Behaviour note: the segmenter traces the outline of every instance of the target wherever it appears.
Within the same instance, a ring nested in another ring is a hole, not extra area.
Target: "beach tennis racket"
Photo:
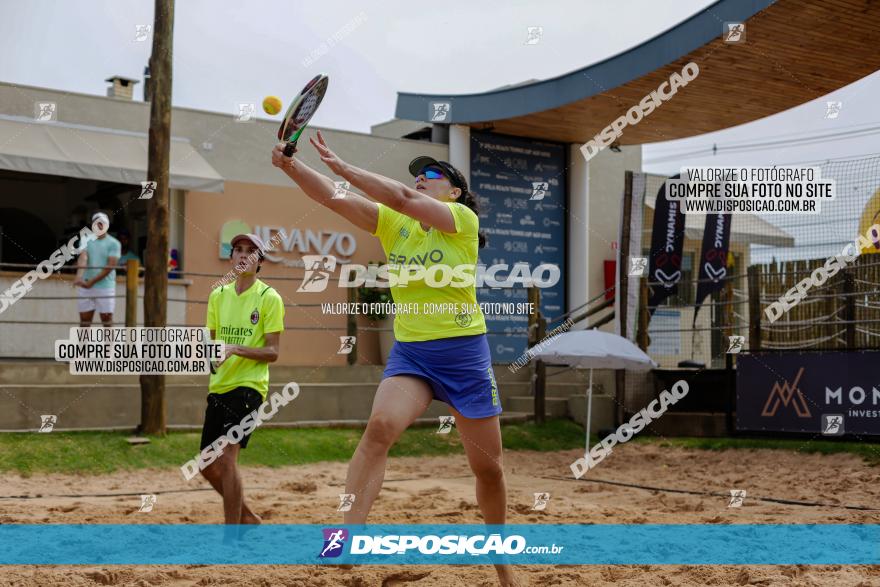
[[[278,139],[286,144],[283,154],[288,157],[293,155],[297,141],[323,99],[329,82],[329,77],[324,74],[320,74],[309,82],[290,104],[278,132]]]

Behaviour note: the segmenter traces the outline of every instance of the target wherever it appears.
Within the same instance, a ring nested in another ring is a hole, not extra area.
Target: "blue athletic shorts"
[[[486,418],[502,413],[501,401],[494,375],[487,335],[479,335],[445,338],[427,341],[407,342],[396,341],[392,349],[382,378],[397,375],[414,375],[427,380],[432,387],[434,398],[450,405],[467,418]]]

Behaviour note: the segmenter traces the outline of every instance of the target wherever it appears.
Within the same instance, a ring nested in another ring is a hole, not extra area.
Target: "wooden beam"
[[[153,197],[147,202],[147,232],[148,240],[145,256],[144,322],[146,327],[163,327],[167,325],[168,258],[169,250],[170,148],[174,0],[155,0],[152,54],[150,58],[151,84],[151,102],[149,136],[147,180],[157,182]],[[164,375],[141,375],[141,433],[163,435],[166,429],[165,384]]]

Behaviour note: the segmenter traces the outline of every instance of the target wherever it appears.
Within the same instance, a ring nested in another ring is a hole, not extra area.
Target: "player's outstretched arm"
[[[371,198],[401,213],[444,232],[455,233],[456,229],[453,214],[447,205],[396,180],[356,167],[345,162],[329,148],[319,130],[316,139],[310,137],[310,141],[316,149],[322,160],[333,172],[344,178]]]
[[[378,207],[376,203],[355,193],[343,190],[338,192],[334,183],[331,179],[316,171],[294,157],[287,157],[282,153],[286,144],[280,143],[274,147],[272,155],[273,165],[281,169],[313,200],[342,216],[360,228],[372,234],[376,230],[378,222]]]

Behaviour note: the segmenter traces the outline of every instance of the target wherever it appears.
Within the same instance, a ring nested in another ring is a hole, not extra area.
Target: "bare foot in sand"
[[[519,577],[515,574],[512,565],[494,565],[499,579],[499,585],[502,587],[525,587],[525,583],[521,581]]]

